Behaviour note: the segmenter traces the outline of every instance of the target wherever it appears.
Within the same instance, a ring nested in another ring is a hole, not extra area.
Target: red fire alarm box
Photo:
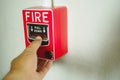
[[[55,60],[61,57],[67,53],[68,51],[68,32],[67,25],[68,27],[67,22],[67,8],[65,6],[57,7],[53,7],[53,4],[52,7],[40,6],[28,8],[23,10],[22,12],[23,16],[24,30],[25,39],[26,47],[30,44],[30,42],[34,41],[35,37],[40,36],[42,37],[42,43],[37,52],[38,58],[44,59]],[[51,0],[46,0],[49,1]]]

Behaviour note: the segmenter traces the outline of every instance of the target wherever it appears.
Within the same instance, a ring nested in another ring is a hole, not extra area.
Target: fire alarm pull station
[[[67,8],[65,6],[55,7],[53,4],[53,0],[42,0],[41,5],[42,6],[36,6],[25,9],[22,12],[23,16],[24,30],[25,39],[26,47],[29,46],[30,43],[35,40],[35,37],[40,36],[42,37],[42,41],[41,45],[37,51],[37,54],[38,58],[44,59],[55,60],[61,57],[67,53],[68,51],[68,39],[67,22]]]

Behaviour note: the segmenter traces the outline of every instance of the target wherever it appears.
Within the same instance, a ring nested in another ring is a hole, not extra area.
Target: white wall
[[[44,80],[119,80],[120,78],[120,25],[120,0],[55,0],[55,5],[66,5],[68,6],[69,16],[69,52],[66,56],[59,60],[55,61],[51,69],[47,75]],[[23,9],[31,6],[40,5],[40,0],[0,0],[0,45],[1,43],[0,50],[0,79],[8,72],[10,65],[11,60],[15,57],[20,54],[23,49],[25,48],[23,32],[22,18],[21,11]]]

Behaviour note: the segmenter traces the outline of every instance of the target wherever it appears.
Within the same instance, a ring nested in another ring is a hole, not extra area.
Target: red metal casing
[[[37,36],[41,36],[42,37],[44,41],[43,42],[43,46],[42,44],[40,48],[39,48],[37,52],[38,58],[53,60],[55,60],[61,57],[67,53],[68,51],[68,33],[67,29],[68,31],[67,18],[67,9],[66,7],[62,7],[46,8],[48,9],[41,7],[33,7],[25,9],[22,12],[23,16],[24,30],[25,39],[26,47],[29,46],[29,45],[32,40],[29,39],[32,39]]]

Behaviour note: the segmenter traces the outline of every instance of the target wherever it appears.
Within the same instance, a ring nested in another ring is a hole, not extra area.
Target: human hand
[[[36,52],[39,47],[40,46],[42,41],[41,37],[37,37],[36,40],[31,43],[18,57],[13,60],[11,64],[11,68],[10,70],[3,80],[41,80],[43,79],[45,75],[48,71],[49,70],[51,65],[52,65],[52,61],[37,59],[37,55]]]

